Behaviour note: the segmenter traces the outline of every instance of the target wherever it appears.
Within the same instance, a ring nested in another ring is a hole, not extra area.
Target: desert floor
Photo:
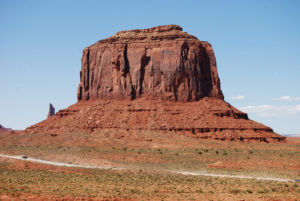
[[[28,159],[19,160],[0,156],[0,199],[33,200],[71,200],[75,199],[92,200],[299,200],[300,194],[300,184],[294,180],[300,179],[300,138],[288,138],[287,143],[252,143],[209,140],[202,140],[190,137],[152,132],[145,133],[141,132],[125,135],[120,135],[118,131],[104,130],[99,133],[88,134],[82,133],[72,133],[56,135],[44,134],[4,133],[0,134],[0,154],[28,156]],[[57,166],[29,161],[32,158],[67,164],[74,167]],[[241,178],[219,177],[217,175],[231,175],[239,177],[256,177],[254,178]],[[213,174],[216,176],[202,176],[205,174]],[[275,180],[264,180],[270,178]],[[93,166],[88,168],[84,166]]]

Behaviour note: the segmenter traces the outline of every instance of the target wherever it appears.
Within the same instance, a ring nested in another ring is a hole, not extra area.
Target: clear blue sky
[[[47,115],[49,102],[53,103],[57,110],[64,108],[76,102],[76,92],[79,81],[80,61],[83,48],[112,35],[118,31],[139,28],[146,28],[159,25],[176,24],[182,26],[185,31],[212,44],[216,55],[221,85],[226,101],[248,113],[251,118],[272,127],[275,131],[282,134],[289,133],[300,133],[300,1],[296,0],[271,0],[203,1],[174,1],[154,1],[125,1],[121,0],[107,1],[66,1],[0,0],[0,124],[16,129],[23,129],[44,119]]]

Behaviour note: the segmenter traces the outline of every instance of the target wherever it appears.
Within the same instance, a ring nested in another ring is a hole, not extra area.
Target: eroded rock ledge
[[[133,101],[129,100],[99,100],[81,101],[65,109],[58,112],[53,116],[44,121],[25,129],[27,133],[48,133],[58,135],[62,133],[75,132],[91,133],[104,131],[111,132],[117,132],[122,136],[126,136],[136,132],[141,132],[146,135],[152,132],[163,133],[172,133],[180,135],[186,135],[194,138],[236,141],[284,142],[286,138],[275,133],[271,128],[256,122],[249,119],[246,113],[241,112],[224,101],[220,99],[207,97],[195,102],[177,102],[157,100],[149,100],[145,98],[137,99]]]

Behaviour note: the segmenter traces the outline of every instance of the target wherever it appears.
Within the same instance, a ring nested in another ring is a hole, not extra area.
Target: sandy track
[[[0,157],[8,158],[13,159],[27,161],[44,164],[63,167],[83,168],[96,169],[103,169],[118,170],[131,169],[129,168],[120,167],[112,166],[99,166],[83,165],[79,165],[66,163],[56,162],[38,159],[32,158],[29,157],[25,158],[21,155],[12,155],[0,154]],[[295,180],[286,179],[270,177],[257,177],[253,176],[235,175],[220,174],[202,173],[198,172],[180,171],[170,171],[168,172],[185,175],[200,176],[216,177],[229,178],[249,179],[264,180],[270,181],[289,182],[295,182]]]
[[[203,176],[217,177],[230,178],[250,179],[265,180],[271,181],[288,182],[295,182],[295,180],[283,179],[279,178],[267,177],[256,177],[252,176],[234,175],[220,174],[202,173],[195,172],[181,171],[172,171],[175,173],[186,175]]]
[[[56,162],[44,160],[27,157],[28,158],[23,158],[23,156],[21,155],[17,155],[13,156],[13,155],[0,154],[0,157],[4,157],[7,158],[20,160],[32,162],[44,164],[56,166],[65,167],[81,168],[98,169],[110,169],[117,170],[126,169],[122,167],[108,166],[110,165],[103,166],[99,166],[83,165],[79,165],[66,163]]]

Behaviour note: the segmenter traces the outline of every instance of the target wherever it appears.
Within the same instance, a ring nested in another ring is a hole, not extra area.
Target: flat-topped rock
[[[177,101],[196,101],[204,97],[213,97],[223,99],[223,94],[220,88],[220,81],[218,75],[215,56],[211,45],[207,42],[198,40],[197,38],[182,31],[181,27],[177,25],[168,25],[166,26],[160,26],[147,29],[141,29],[119,32],[107,39],[102,40],[84,49],[82,57],[82,68],[80,74],[80,82],[77,95],[78,101],[93,99],[126,99],[132,100],[144,96],[149,98],[170,100]]]
[[[77,95],[78,101],[69,107],[59,111],[51,117],[26,129],[26,133],[47,133],[54,137],[60,134],[77,132],[90,133],[104,132],[108,134],[116,133],[120,136],[129,136],[137,132],[141,132],[146,136],[150,133],[167,134],[177,134],[202,139],[211,139],[235,141],[285,142],[286,138],[276,133],[269,127],[249,119],[247,114],[235,108],[225,101],[220,86],[215,55],[210,44],[182,31],[182,27],[175,25],[168,25],[144,29],[139,29],[119,32],[107,39],[101,40],[83,50],[80,78]]]
[[[142,43],[148,41],[148,42],[157,40],[170,39],[174,40],[187,39],[193,39],[198,40],[196,37],[189,34],[185,32],[182,32],[182,27],[181,27],[177,25],[167,25],[163,26],[160,26],[154,27],[147,29],[138,29],[123,31],[118,32],[111,37],[110,38],[98,41],[93,47],[95,47],[100,44],[103,43],[109,42],[116,43],[134,42],[138,42]]]

